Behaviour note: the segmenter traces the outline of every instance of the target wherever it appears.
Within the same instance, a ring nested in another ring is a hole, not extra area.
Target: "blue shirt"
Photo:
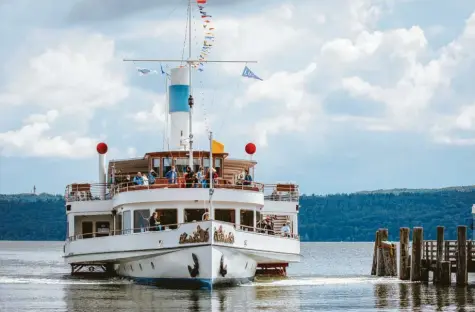
[[[133,180],[134,183],[138,185],[143,185],[144,182],[142,177],[136,176],[135,176]]]
[[[173,171],[171,170],[167,172],[166,177],[167,179],[168,177],[168,182],[172,184],[176,183],[177,181],[177,175],[176,171]]]

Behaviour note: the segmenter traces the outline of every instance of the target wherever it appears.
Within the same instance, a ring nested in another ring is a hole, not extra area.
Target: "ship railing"
[[[77,234],[73,236],[69,236],[66,240],[70,242],[83,239],[87,239],[105,237],[117,235],[132,235],[146,233],[151,231],[149,227],[139,227],[141,228],[136,228],[104,231],[104,230],[96,232]],[[254,232],[255,234],[271,236],[278,236],[284,238],[300,240],[299,234],[285,233],[281,231],[277,231],[265,230],[259,227],[255,227],[243,225],[242,224],[238,225],[237,224],[219,220],[213,220],[215,221],[233,226],[237,231],[244,232]],[[184,223],[168,224],[161,226],[159,230],[153,232],[174,231],[179,230],[180,226],[186,224],[192,224],[197,222],[187,222],[189,223]],[[211,221],[210,219],[205,221]]]
[[[126,192],[143,190],[160,189],[185,189],[206,188],[203,184],[197,183],[192,184],[194,185],[187,185],[184,181],[178,180],[178,183],[170,183],[161,181],[157,181],[153,184],[143,185],[136,185],[131,182],[127,182],[116,184],[112,186],[112,192],[113,196],[122,193]],[[218,180],[218,183],[214,184],[212,188],[218,189],[222,189],[239,190],[264,193],[264,184],[260,183],[254,182],[248,185],[243,185],[233,184],[223,181],[227,180]]]
[[[111,185],[106,183],[75,183],[67,186],[65,190],[65,198],[66,202],[81,201],[103,200],[112,199],[111,189]]]
[[[264,189],[264,196],[265,200],[275,201],[298,202],[300,197],[299,186],[295,184],[291,183],[279,183],[277,184],[265,184]]]

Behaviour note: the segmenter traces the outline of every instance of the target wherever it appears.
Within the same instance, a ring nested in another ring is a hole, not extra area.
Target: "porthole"
[[[151,264],[152,269],[155,269],[154,263],[152,261]]]

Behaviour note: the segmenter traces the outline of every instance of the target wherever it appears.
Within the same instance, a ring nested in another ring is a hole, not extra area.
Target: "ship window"
[[[95,224],[95,236],[98,237],[109,236],[110,230],[110,222],[108,221],[96,221]]]
[[[154,158],[152,162],[152,169],[158,174],[156,175],[160,175],[160,158]]]
[[[131,264],[130,267],[130,269],[133,273],[133,268]]]
[[[235,210],[233,209],[215,209],[214,214],[214,219],[220,221],[222,221],[232,223],[234,224],[235,222]]]
[[[143,270],[142,266],[139,262],[139,267],[141,271]]]
[[[162,168],[162,177],[165,177],[167,172],[171,170],[172,164],[172,159],[168,157],[166,157],[162,159],[163,163]]]
[[[152,261],[151,264],[152,269],[155,269],[154,263]]]
[[[240,215],[241,220],[240,225],[241,223],[241,229],[245,230],[246,231],[253,231],[254,215],[254,211],[250,210],[241,210],[241,217]]]
[[[123,234],[130,234],[131,232],[131,211],[129,210],[123,212],[123,216],[122,220],[123,224],[122,223]]]
[[[193,161],[193,167],[192,169],[195,173],[198,172],[201,165],[201,159],[199,158],[194,158]]]
[[[185,209],[184,212],[184,216],[185,220],[184,221],[185,223],[190,222],[202,221],[203,219],[203,214],[205,213],[205,209]]]
[[[178,220],[177,209],[155,209],[155,213],[156,211],[158,215],[157,217],[160,222],[160,226],[171,229],[176,229],[177,227]]]
[[[142,210],[134,210],[134,233],[136,233],[145,232],[147,228],[148,230],[149,225],[150,211],[149,209],[144,209]]]
[[[216,171],[219,177],[222,177],[223,176],[222,163],[222,158],[216,158],[214,161]]]
[[[189,159],[187,158],[182,157],[180,158],[176,158],[175,160],[175,164],[176,170],[179,176],[183,176],[189,163]]]

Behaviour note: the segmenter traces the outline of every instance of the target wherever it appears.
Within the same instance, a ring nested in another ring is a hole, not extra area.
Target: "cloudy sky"
[[[399,187],[435,187],[474,184],[475,178],[475,89],[473,85],[475,34],[475,2],[471,0],[271,0],[208,0],[207,12],[213,16],[216,39],[209,59],[258,60],[249,67],[265,81],[241,78],[242,64],[210,64],[194,77],[196,103],[195,126],[198,148],[206,149],[206,130],[211,129],[233,158],[245,158],[244,147],[248,141],[257,144],[256,181],[298,181],[304,192],[317,194]],[[185,33],[186,0],[82,0],[66,1],[0,0],[0,193],[29,192],[35,184],[39,192],[63,193],[66,183],[97,180],[96,144],[103,140],[110,146],[109,158],[126,158],[162,150],[165,106],[164,79],[161,75],[138,76],[135,64],[121,61],[126,57],[181,58]],[[195,9],[193,27],[193,51],[196,56],[203,39],[202,23]],[[140,64],[158,70],[159,63]]]

